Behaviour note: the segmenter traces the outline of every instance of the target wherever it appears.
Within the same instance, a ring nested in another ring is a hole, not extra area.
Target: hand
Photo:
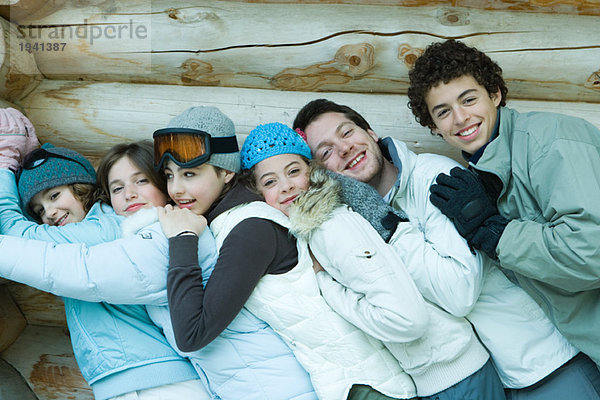
[[[475,230],[471,239],[468,240],[468,244],[474,248],[483,251],[492,259],[497,259],[496,250],[499,240],[506,227],[509,222],[510,221],[498,214],[487,219],[482,226]]]
[[[453,221],[458,232],[468,240],[472,237],[473,232],[478,228],[490,217],[498,214],[497,207],[493,201],[488,195],[482,183],[477,174],[463,168],[455,167],[450,172],[450,176],[445,174],[440,174],[436,179],[436,183],[430,187],[430,201],[444,214]]]
[[[28,119],[19,111],[13,108],[0,109],[0,168],[7,168],[16,172],[24,158],[27,154],[39,147],[39,143],[36,136],[34,127]]]
[[[197,215],[188,209],[182,209],[174,207],[171,205],[167,205],[164,207],[158,207],[158,215],[161,227],[166,236],[170,238],[177,236],[180,232],[188,231],[192,232],[199,236],[207,226],[207,221],[205,217],[201,215]]]

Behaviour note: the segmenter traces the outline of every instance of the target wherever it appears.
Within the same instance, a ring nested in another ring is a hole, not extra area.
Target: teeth
[[[473,127],[465,131],[460,132],[459,131],[458,136],[467,136],[475,132],[477,128],[477,126],[473,126]]]
[[[352,168],[354,166],[364,158],[364,154],[361,154],[351,162],[348,166],[348,168]]]

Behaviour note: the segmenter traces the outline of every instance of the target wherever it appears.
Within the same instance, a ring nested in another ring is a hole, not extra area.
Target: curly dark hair
[[[470,74],[479,84],[485,88],[490,95],[500,90],[502,98],[499,106],[504,106],[508,89],[502,77],[502,70],[499,65],[492,60],[484,53],[461,42],[452,39],[444,42],[430,44],[416,61],[414,66],[409,73],[410,86],[408,90],[409,101],[408,106],[412,111],[417,122],[426,127],[436,128],[425,101],[425,97],[430,89],[441,83],[447,83],[454,79]]]
[[[303,106],[296,116],[293,123],[292,129],[298,129],[304,131],[308,125],[325,113],[332,112],[343,114],[347,118],[365,131],[371,129],[369,124],[358,112],[347,106],[338,104],[326,99],[318,99],[310,102]]]

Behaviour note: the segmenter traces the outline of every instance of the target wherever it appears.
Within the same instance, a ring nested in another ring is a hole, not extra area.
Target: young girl
[[[382,344],[343,319],[330,308],[319,294],[306,246],[298,248],[286,230],[287,220],[283,214],[265,204],[259,196],[235,181],[235,177],[217,160],[195,166],[175,157],[184,148],[159,151],[156,158],[164,161],[169,194],[181,209],[177,210],[167,207],[160,217],[165,234],[170,237],[170,264],[167,286],[173,327],[178,346],[183,349],[192,350],[205,346],[239,313],[246,313],[245,304],[279,333],[309,373],[317,394],[321,400],[366,399],[410,398],[415,396],[415,389],[410,379]],[[207,282],[204,271],[197,268],[193,235],[176,236],[179,232],[194,231],[198,215],[204,215],[215,233],[220,256]],[[401,307],[394,307],[394,320],[410,319],[415,325],[406,326],[405,335],[408,341],[421,337],[424,325],[424,303],[410,279],[395,279],[396,288],[414,301],[404,301]],[[196,120],[181,120],[170,123],[183,128],[203,129]],[[174,130],[167,143],[182,142],[185,131]],[[155,134],[155,149],[162,147]],[[310,154],[305,144],[299,151]]]
[[[67,320],[74,352],[83,376],[92,388],[96,399],[119,398],[130,395],[137,395],[141,398],[156,396],[172,400],[184,398],[197,399],[209,398],[191,364],[172,349],[158,327],[150,319],[142,306],[126,306],[82,301],[66,297],[64,300]],[[27,220],[21,213],[14,174],[7,169],[0,169],[0,230],[2,234],[42,240],[55,243],[80,242],[94,244],[119,238],[122,218],[109,207],[111,202],[118,203],[117,197],[112,195],[108,204],[94,203],[92,194],[96,176],[93,166],[85,158],[75,151],[45,144],[42,148],[31,152],[24,162],[18,184],[24,209],[44,225]],[[141,199],[143,190],[153,194],[145,197],[149,205],[160,206],[166,203],[166,195],[161,191],[160,178],[152,169],[153,156],[151,143],[140,142],[113,147],[101,163],[99,180],[130,182],[132,176],[139,185],[123,184],[129,188],[129,198]],[[23,114],[15,115],[14,111],[0,110],[2,124],[0,129],[3,133],[18,130],[20,126],[28,126],[27,133],[35,137],[34,129]],[[0,140],[16,154],[26,149],[11,138],[2,136]],[[129,169],[118,169],[118,163],[129,163]],[[0,160],[5,166],[11,161],[3,154]],[[46,277],[31,277],[35,282]]]
[[[122,304],[144,304],[152,318],[164,331],[165,335],[174,343],[166,300],[165,278],[168,261],[168,243],[157,222],[138,231],[136,235],[111,242],[89,247],[84,244],[57,245],[0,236],[0,248],[8,255],[0,260],[0,275],[60,295],[66,295],[87,301],[106,301]],[[219,330],[203,349],[183,355],[189,358],[214,398],[231,399],[279,399],[316,400],[309,378],[286,345],[268,326],[246,310],[242,310],[224,329]],[[169,146],[181,144],[176,152],[174,147],[164,158],[191,156],[184,161],[192,164],[207,161],[225,169],[207,175],[209,179],[235,175],[228,169],[239,169],[239,154],[232,121],[215,108],[194,107],[173,120],[174,126],[161,131]],[[208,280],[216,260],[216,248],[210,230],[204,229],[202,235],[184,238],[192,241],[197,248],[193,256],[198,269]],[[210,140],[209,147],[190,147],[188,143],[207,144],[204,140]],[[211,196],[213,192],[198,186],[199,193]],[[126,221],[136,220],[141,212]],[[184,175],[191,177],[193,168]],[[156,148],[160,149],[161,143],[157,139]],[[187,201],[188,206],[194,205],[194,201]],[[131,348],[141,351],[134,343]]]
[[[453,399],[475,398],[502,399],[504,395],[501,383],[488,358],[487,353],[476,337],[470,325],[465,319],[454,317],[427,302],[428,324],[419,338],[406,338],[404,331],[414,323],[410,319],[395,319],[393,311],[411,299],[398,288],[397,280],[412,280],[400,259],[365,219],[341,203],[338,183],[316,168],[309,177],[308,162],[298,152],[291,149],[290,143],[307,146],[297,133],[282,124],[269,124],[256,129],[256,133],[244,147],[242,154],[245,168],[253,168],[256,185],[268,204],[291,216],[292,232],[302,239],[306,239],[315,257],[327,269],[317,272],[317,280],[323,296],[332,308],[353,324],[383,341],[414,380],[418,393],[422,398]]]

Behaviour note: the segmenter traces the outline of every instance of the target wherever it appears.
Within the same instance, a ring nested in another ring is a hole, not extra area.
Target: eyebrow
[[[119,182],[123,182],[123,180],[121,179],[114,179],[108,183],[108,187],[110,187],[114,184]],[[139,171],[137,172],[136,172],[129,176],[133,177],[136,177],[144,173],[140,171]]]
[[[294,164],[299,164],[299,161],[293,160],[295,161],[292,161],[283,167],[283,171],[284,170],[288,168]],[[272,171],[268,171],[261,176],[257,179],[261,180],[266,176],[271,175],[269,174],[274,174],[276,173]]]
[[[465,96],[471,92],[477,91],[477,89],[473,88],[463,91],[458,97],[457,95],[457,99],[459,99]],[[448,105],[446,103],[442,103],[433,107],[431,111],[432,113],[439,109],[444,107]]]
[[[355,125],[353,121],[343,121],[336,127],[335,132],[336,134],[340,132],[346,124],[353,124]],[[324,141],[320,143],[316,146],[315,153],[322,147],[329,144],[329,142],[328,141]]]

